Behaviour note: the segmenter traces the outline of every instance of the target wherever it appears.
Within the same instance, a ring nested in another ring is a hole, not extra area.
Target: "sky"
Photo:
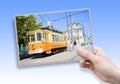
[[[41,12],[46,12],[60,10],[66,10],[80,8],[90,8],[91,12],[92,22],[92,27],[93,41],[94,45],[98,46],[104,49],[104,50],[109,56],[116,65],[120,67],[120,52],[119,54],[120,47],[119,42],[120,44],[120,9],[119,0],[14,0],[10,1],[6,0],[0,0],[0,29],[1,27],[0,34],[0,51],[1,53],[0,58],[1,56],[0,63],[0,79],[1,77],[0,83],[3,84],[8,84],[13,83],[11,84],[22,83],[22,84],[27,83],[31,84],[36,83],[55,84],[60,83],[64,84],[65,83],[72,83],[70,84],[76,83],[81,84],[79,83],[86,84],[90,83],[93,84],[101,84],[100,82],[91,72],[87,70],[83,70],[83,69],[79,67],[79,62],[69,63],[55,64],[34,66],[25,68],[18,68],[17,65],[17,54],[16,41],[16,37],[14,21],[14,17],[15,15]]]
[[[52,25],[54,29],[57,29],[63,31],[64,33],[67,27],[67,25],[70,25],[70,19],[72,23],[73,22],[78,22],[84,26],[85,28],[86,26],[86,30],[88,30],[89,32],[90,28],[89,22],[90,24],[89,20],[90,21],[89,9],[82,9],[78,8],[80,9],[72,9],[68,11],[70,12],[66,12],[69,10],[65,10],[51,11],[46,12],[48,13],[40,12],[31,14],[35,16],[36,16],[37,19],[36,20],[37,23],[42,22],[43,22],[43,27],[46,27],[48,24],[48,22]]]

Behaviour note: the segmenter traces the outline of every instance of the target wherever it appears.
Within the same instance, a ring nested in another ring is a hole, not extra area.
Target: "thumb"
[[[77,48],[77,50],[78,55],[80,55],[80,56],[89,60],[92,62],[95,62],[97,60],[96,57],[97,56],[93,56],[95,55],[89,51],[84,49],[81,47]]]

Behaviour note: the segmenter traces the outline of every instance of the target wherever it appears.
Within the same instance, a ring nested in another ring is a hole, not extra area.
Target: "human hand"
[[[120,71],[113,63],[110,59],[102,49],[97,47],[94,47],[94,50],[92,54],[91,52],[86,50],[81,47],[80,46],[77,50],[77,53],[81,56],[87,59],[85,60],[81,60],[80,62],[80,66],[86,68],[90,69],[94,74],[96,74],[97,77],[106,82],[108,82],[112,84],[120,84]]]

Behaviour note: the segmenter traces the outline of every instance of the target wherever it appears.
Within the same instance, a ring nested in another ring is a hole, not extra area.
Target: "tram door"
[[[43,32],[43,41],[44,49],[45,51],[49,51],[50,50],[49,39],[48,32],[44,31],[46,32]]]

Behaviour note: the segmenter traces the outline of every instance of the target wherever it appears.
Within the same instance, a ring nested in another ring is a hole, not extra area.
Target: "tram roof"
[[[36,29],[39,30],[39,29],[42,30],[49,30],[59,33],[63,33],[63,32],[54,28],[50,28],[49,26],[40,28]]]

